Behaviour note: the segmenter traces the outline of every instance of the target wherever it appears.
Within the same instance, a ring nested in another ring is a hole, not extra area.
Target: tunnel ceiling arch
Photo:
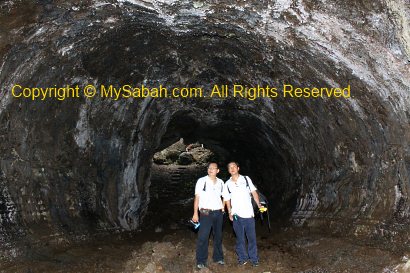
[[[248,169],[253,171],[279,208],[287,208],[291,219],[296,224],[325,225],[354,231],[358,224],[366,226],[369,235],[387,222],[393,230],[395,224],[408,219],[409,211],[410,133],[409,90],[410,86],[408,25],[406,20],[409,10],[404,1],[341,2],[337,1],[289,1],[252,3],[228,1],[208,1],[190,2],[157,0],[150,3],[143,1],[84,2],[72,8],[73,1],[35,4],[32,14],[21,8],[22,17],[7,21],[20,6],[12,1],[3,5],[5,35],[9,42],[0,42],[0,81],[6,91],[17,83],[26,86],[50,86],[65,84],[162,84],[166,86],[199,85],[208,88],[215,84],[279,85],[290,82],[299,86],[340,86],[350,84],[353,97],[346,99],[263,99],[251,100],[244,98],[210,99],[145,99],[133,100],[75,99],[63,101],[32,101],[13,98],[10,92],[2,92],[0,100],[0,138],[2,202],[9,205],[0,211],[2,218],[2,238],[8,238],[17,232],[28,232],[31,223],[45,223],[52,229],[67,229],[80,232],[98,227],[103,228],[137,229],[141,224],[149,199],[150,164],[154,153],[182,135],[224,148],[237,157],[249,156]]]

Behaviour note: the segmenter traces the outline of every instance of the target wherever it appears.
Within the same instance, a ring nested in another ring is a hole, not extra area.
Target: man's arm
[[[249,188],[253,197],[253,198],[255,201],[259,209],[261,206],[258,193],[257,194],[257,190],[252,181],[250,178],[251,177],[247,177],[249,185]]]
[[[227,187],[227,186],[226,182],[223,186],[223,191],[222,195],[223,199],[223,205],[225,210],[225,205],[228,213],[229,218],[230,217],[231,211],[230,194]]]
[[[259,209],[261,207],[260,200],[259,201],[259,196],[256,190],[254,191],[251,192],[251,193]]]
[[[199,218],[198,214],[199,202],[199,194],[197,194],[195,195],[194,204],[194,213],[192,219],[194,222],[198,222]]]
[[[233,221],[233,215],[231,213],[231,200],[226,200],[226,202],[224,198],[224,203],[225,203],[227,208],[228,214],[230,220]]]

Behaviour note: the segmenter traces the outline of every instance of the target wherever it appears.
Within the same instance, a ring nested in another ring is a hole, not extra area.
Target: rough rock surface
[[[163,150],[158,152],[154,154],[153,159],[154,163],[159,164],[169,164],[176,163],[181,153],[182,153],[186,151],[186,145],[183,144],[183,140],[179,140],[179,141],[171,145]]]
[[[0,3],[0,240],[2,249],[13,256],[18,254],[10,244],[16,237],[43,239],[112,229],[135,230],[141,225],[149,201],[150,168],[153,155],[182,137],[189,142],[199,141],[223,157],[241,160],[242,170],[252,177],[269,197],[275,212],[297,225],[324,226],[329,231],[384,239],[404,245],[409,243],[410,103],[410,62],[409,7],[407,1],[348,1],[322,0],[232,1],[136,0],[40,1],[11,0]],[[13,98],[10,91],[15,83],[37,87],[96,84],[133,85],[200,86],[209,90],[214,84],[279,85],[286,83],[302,86],[332,86],[351,85],[352,98],[346,99],[264,99],[250,100],[245,98],[169,99],[88,99],[83,96],[77,99],[33,101]]]
[[[188,165],[193,163],[194,161],[194,159],[191,153],[185,152],[184,152],[180,154],[178,158],[177,163],[183,165]]]

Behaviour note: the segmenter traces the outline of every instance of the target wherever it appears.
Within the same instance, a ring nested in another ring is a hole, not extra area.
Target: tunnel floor
[[[283,273],[298,272],[400,272],[408,272],[403,269],[406,265],[405,257],[401,254],[391,252],[376,245],[368,245],[364,242],[352,239],[327,236],[322,233],[314,233],[301,229],[279,229],[268,233],[265,228],[258,227],[258,245],[260,257],[260,264],[259,268],[253,268],[249,265],[242,267],[237,267],[234,249],[235,239],[230,224],[225,222],[223,243],[226,265],[221,266],[208,261],[209,268],[201,271],[195,270],[195,248],[196,234],[185,230],[179,230],[169,233],[151,233],[144,231],[137,234],[119,234],[103,238],[84,244],[68,248],[42,249],[33,249],[29,258],[2,265],[1,272],[42,272],[46,273],[57,272],[124,272],[128,273],[141,272],[279,272]],[[209,250],[209,257],[212,257],[212,246]]]
[[[409,272],[404,268],[409,268],[410,262],[407,261],[410,253],[400,253],[392,251],[386,244],[358,240],[357,238],[337,237],[326,232],[286,226],[282,223],[274,223],[270,233],[265,223],[257,222],[257,239],[261,265],[257,269],[250,266],[238,267],[234,250],[235,239],[231,223],[226,218],[224,224],[224,238],[223,243],[226,265],[221,266],[208,261],[208,268],[201,271],[195,270],[195,254],[196,234],[185,226],[183,222],[192,216],[192,198],[195,181],[204,172],[202,167],[173,165],[165,166],[153,165],[150,192],[151,190],[150,204],[142,229],[137,232],[95,236],[93,240],[76,245],[55,247],[46,245],[28,250],[26,257],[0,266],[0,272],[41,272],[45,273],[58,272],[123,272],[127,273],[148,272],[276,272],[284,273],[299,272],[307,273],[314,272]],[[212,257],[212,240],[210,240],[209,257]]]

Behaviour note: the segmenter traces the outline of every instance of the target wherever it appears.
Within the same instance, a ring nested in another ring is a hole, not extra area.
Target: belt
[[[218,209],[214,210],[210,209],[200,209],[200,212],[204,214],[209,214],[207,213],[218,211],[222,211],[222,209]]]

